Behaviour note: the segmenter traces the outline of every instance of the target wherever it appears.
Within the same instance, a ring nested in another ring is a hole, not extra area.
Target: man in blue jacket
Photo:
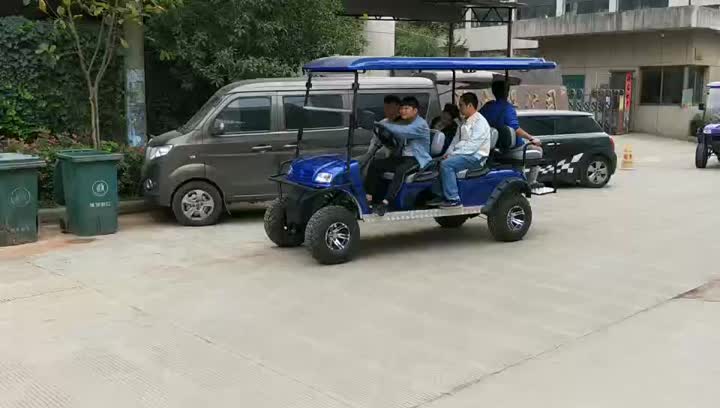
[[[392,133],[402,147],[401,155],[375,160],[369,165],[366,181],[367,201],[372,204],[376,213],[383,215],[400,190],[405,177],[409,170],[415,167],[424,168],[432,159],[430,155],[430,129],[427,123],[418,113],[419,103],[416,97],[404,97],[400,105],[400,115],[401,121],[393,123],[387,122],[380,122],[376,124]],[[382,176],[384,172],[394,172],[394,177],[388,187],[385,197],[380,202],[377,197]]]

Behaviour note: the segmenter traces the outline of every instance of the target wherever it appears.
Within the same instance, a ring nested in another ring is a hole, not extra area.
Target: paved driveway
[[[639,136],[617,138],[618,148],[633,144],[637,170],[618,173],[605,190],[567,188],[556,195],[532,199],[535,223],[524,241],[511,244],[494,243],[483,221],[475,219],[456,231],[441,230],[431,222],[364,226],[361,256],[349,265],[319,267],[302,248],[283,250],[272,247],[263,234],[261,210],[244,211],[219,226],[195,229],[153,222],[145,216],[123,217],[121,234],[85,241],[51,233],[39,244],[0,250],[0,407],[422,407],[491,406],[542,406],[544,388],[531,387],[539,382],[559,386],[553,377],[573,379],[572,386],[597,391],[592,384],[616,378],[630,349],[643,350],[642,344],[624,347],[621,340],[629,336],[651,344],[664,318],[633,324],[647,313],[674,307],[668,300],[703,284],[718,274],[712,257],[697,250],[719,237],[720,167],[715,162],[704,171],[693,169],[694,144]],[[578,391],[575,398],[555,399],[553,406],[618,406],[614,400],[586,402]],[[576,364],[597,365],[614,358],[619,362],[583,380],[572,368]],[[673,308],[668,331],[682,322],[683,313]],[[704,362],[701,349],[689,348],[686,358]],[[645,367],[652,374],[663,374],[654,367]],[[699,391],[689,386],[682,393]]]

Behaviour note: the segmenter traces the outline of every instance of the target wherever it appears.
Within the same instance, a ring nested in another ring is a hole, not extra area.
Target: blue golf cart
[[[462,171],[457,174],[462,207],[449,209],[435,208],[426,205],[433,198],[432,185],[439,176],[439,157],[424,168],[416,168],[407,173],[402,188],[387,212],[382,215],[374,214],[366,198],[363,180],[363,162],[351,156],[356,128],[372,130],[381,142],[392,149],[398,141],[384,129],[379,129],[371,112],[359,111],[357,101],[360,74],[375,70],[404,71],[445,70],[455,72],[554,69],[556,64],[540,58],[471,58],[327,57],[310,62],[303,68],[308,75],[304,107],[305,111],[340,112],[350,115],[345,154],[306,156],[301,155],[303,128],[298,131],[295,159],[281,164],[278,174],[270,178],[279,185],[279,198],[272,202],[265,214],[265,230],[270,240],[280,247],[306,246],[314,258],[322,264],[335,264],[350,261],[359,251],[360,222],[391,222],[432,218],[443,228],[457,228],[472,217],[486,217],[490,232],[496,240],[509,242],[522,239],[532,224],[532,211],[528,200],[533,194],[555,193],[555,187],[532,191],[525,177],[525,167],[543,164],[542,153],[527,147],[515,148],[515,134],[510,128],[500,129],[493,135],[491,156],[483,168]],[[313,75],[340,73],[354,75],[351,110],[308,105]],[[392,179],[393,174],[385,174],[384,178]]]
[[[714,154],[720,159],[720,82],[713,82],[708,85],[707,102],[703,114],[703,119],[709,119],[712,123],[706,125],[697,131],[698,144],[696,148],[695,163],[697,168],[706,168],[710,156]]]

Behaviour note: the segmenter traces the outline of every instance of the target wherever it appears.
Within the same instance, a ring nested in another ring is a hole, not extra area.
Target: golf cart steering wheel
[[[374,134],[383,145],[391,150],[395,150],[400,146],[398,141],[389,130],[380,125],[375,125],[373,129]]]

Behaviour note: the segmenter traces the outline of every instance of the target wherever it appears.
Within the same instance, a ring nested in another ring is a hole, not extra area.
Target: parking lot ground
[[[494,243],[483,220],[474,219],[458,230],[442,230],[430,221],[363,226],[361,255],[348,265],[318,266],[303,248],[277,249],[264,237],[261,209],[241,210],[220,225],[204,228],[183,228],[142,215],[122,217],[120,234],[80,240],[47,227],[39,244],[0,249],[0,407],[418,407],[615,407],[714,406],[719,373],[720,305],[714,280],[719,276],[711,257],[719,227],[720,167],[715,159],[705,171],[693,168],[694,144],[642,135],[616,137],[618,151],[632,144],[636,170],[619,172],[605,189],[565,188],[555,195],[533,198],[534,223],[525,240],[515,243]]]

